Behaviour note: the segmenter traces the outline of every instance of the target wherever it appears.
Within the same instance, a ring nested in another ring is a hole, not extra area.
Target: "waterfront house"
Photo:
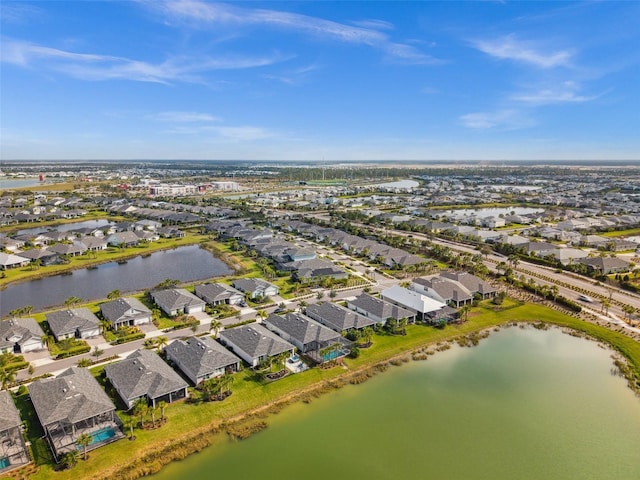
[[[226,373],[237,372],[241,366],[241,359],[210,337],[192,337],[185,340],[176,340],[169,344],[164,350],[167,360],[171,363],[175,364],[194,386],[207,379],[220,376]]]
[[[339,280],[348,278],[348,274],[341,268],[335,265],[330,261],[323,259],[314,259],[312,260],[305,260],[288,264],[296,270],[293,275],[294,279],[306,284],[311,283],[317,284],[324,279],[329,278],[336,280]]]
[[[50,251],[60,255],[71,256],[76,256],[81,255],[86,252],[87,248],[81,244],[73,244],[59,243],[46,248]]]
[[[35,319],[31,318],[12,318],[0,322],[0,353],[25,353],[38,350],[43,350],[45,346],[42,341],[44,334],[42,329]]]
[[[428,314],[432,314],[446,306],[444,303],[421,293],[407,289],[398,285],[395,285],[381,292],[381,298],[385,301],[390,303],[407,309],[417,314],[418,319],[425,320]]]
[[[80,245],[89,251],[97,251],[106,250],[108,245],[106,240],[102,237],[94,236],[86,236],[79,239],[74,242],[76,245]]]
[[[465,287],[461,283],[454,280],[441,277],[435,277],[431,278],[417,278],[413,279],[411,288],[416,292],[421,293],[441,302],[459,307],[466,304],[472,303],[473,299],[473,294]]]
[[[395,320],[406,319],[408,323],[414,323],[416,316],[415,312],[372,296],[368,294],[364,293],[353,299],[347,300],[347,307],[371,319],[377,323],[384,325],[389,318],[393,318]]]
[[[220,332],[219,336],[222,344],[229,348],[252,367],[255,367],[264,362],[270,357],[276,356],[288,351],[292,356],[296,347],[261,325],[257,324],[251,324],[237,327]]]
[[[152,323],[152,311],[135,298],[131,297],[126,298],[120,298],[101,304],[100,307],[101,314],[104,319],[110,322],[114,330],[124,326],[135,326]]]
[[[140,241],[140,238],[132,231],[119,231],[107,237],[107,244],[111,246],[124,247],[129,247],[137,245]]]
[[[134,352],[124,360],[106,365],[104,370],[107,378],[127,407],[131,408],[139,398],[145,398],[148,403],[155,407],[159,401],[170,402],[188,397],[187,389],[188,384],[168,365],[154,351],[142,349]]]
[[[233,287],[242,292],[250,298],[252,299],[268,297],[278,294],[278,287],[264,280],[257,278],[249,278],[247,279],[241,279],[235,280],[232,284]]]
[[[331,302],[322,302],[313,304],[307,306],[304,313],[309,317],[319,322],[337,332],[341,333],[345,333],[350,330],[359,330],[367,327],[371,327],[375,325],[375,321],[346,308]]]
[[[59,260],[59,254],[55,252],[45,248],[32,248],[27,250],[19,252],[20,256],[28,259],[32,262],[40,262],[40,265],[44,266],[54,264]]]
[[[196,285],[194,289],[195,295],[203,300],[210,305],[217,305],[221,304],[238,305],[244,301],[244,294],[232,287],[221,283],[206,283],[204,284]]]
[[[151,293],[154,302],[169,316],[175,316],[181,314],[189,314],[203,312],[206,306],[206,302],[184,289],[177,289],[169,289],[153,291]]]
[[[81,434],[86,433],[94,439],[88,448],[93,449],[124,437],[120,428],[122,424],[115,413],[116,408],[98,382],[86,368],[71,367],[54,378],[40,379],[30,384],[28,388],[32,404],[56,461],[65,453],[77,449],[76,441]]]
[[[304,315],[297,313],[289,313],[283,316],[272,314],[264,321],[264,325],[270,330],[276,333],[285,340],[296,346],[300,352],[308,356],[318,363],[322,363],[328,359],[323,357],[320,351],[325,348],[338,342],[343,346],[332,359],[347,355],[349,351],[348,347],[350,342],[343,338],[341,334]]]
[[[0,390],[0,475],[26,464],[30,462],[21,428],[22,422],[18,411],[14,403],[11,393],[6,390]]]
[[[46,314],[46,320],[57,342],[66,338],[78,338],[83,339],[95,337],[100,335],[99,319],[87,308],[82,307],[80,308],[62,310]]]
[[[8,254],[0,251],[0,270],[6,270],[12,268],[17,268],[29,265],[30,259],[22,257],[18,255],[12,254]]]
[[[484,299],[494,297],[497,293],[497,289],[486,281],[468,272],[443,272],[440,276],[443,278],[459,283],[471,293],[471,295],[480,295]]]

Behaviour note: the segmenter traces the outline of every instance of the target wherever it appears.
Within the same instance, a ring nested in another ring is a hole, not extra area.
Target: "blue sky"
[[[640,2],[398,2],[291,1],[287,2],[210,2],[202,0],[77,1],[3,2],[1,6],[1,159],[101,159],[380,160],[457,160],[580,159],[599,160],[640,159]]]

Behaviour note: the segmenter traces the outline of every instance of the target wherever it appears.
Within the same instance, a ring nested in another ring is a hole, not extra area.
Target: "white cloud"
[[[277,53],[270,56],[256,57],[219,57],[169,58],[163,62],[155,64],[123,57],[85,53],[77,53],[38,45],[27,42],[3,39],[1,56],[2,62],[18,65],[25,68],[36,67],[43,70],[47,69],[85,80],[97,81],[101,80],[122,79],[134,81],[164,83],[179,82],[200,83],[204,82],[198,74],[216,70],[253,68],[270,65],[285,60],[283,56]]]
[[[531,126],[535,123],[522,112],[512,109],[506,109],[493,112],[476,112],[463,115],[460,118],[461,123],[468,128],[482,130],[496,129],[503,130],[515,130]]]
[[[197,0],[172,0],[170,1],[151,1],[144,2],[148,7],[161,13],[171,22],[193,22],[203,24],[229,24],[241,26],[264,26],[305,33],[314,36],[350,44],[364,45],[379,49],[385,53],[401,61],[421,64],[438,63],[437,59],[423,53],[411,45],[393,43],[386,34],[377,30],[381,28],[388,29],[393,26],[385,22],[369,20],[354,26],[300,14],[274,10],[244,8],[234,5],[215,3],[207,3]]]
[[[570,50],[558,50],[545,52],[531,42],[528,42],[517,39],[513,34],[496,39],[488,40],[477,40],[472,42],[473,47],[495,58],[502,59],[513,60],[546,69],[556,67],[569,67],[573,54]]]
[[[351,22],[352,24],[362,28],[370,29],[385,30],[394,30],[395,26],[391,23],[383,20],[375,19],[366,19],[362,20],[356,21]]]
[[[153,120],[164,122],[186,123],[197,122],[212,122],[219,121],[220,119],[207,113],[178,111],[167,111],[148,116]]]
[[[529,92],[516,94],[511,96],[512,100],[534,106],[539,106],[552,104],[573,103],[582,103],[591,101],[599,97],[597,96],[585,96],[578,93],[580,89],[579,85],[573,82],[563,82],[560,86],[549,88],[545,88]]]

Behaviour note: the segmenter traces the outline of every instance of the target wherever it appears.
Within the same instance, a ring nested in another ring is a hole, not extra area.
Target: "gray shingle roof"
[[[456,280],[438,277],[435,277],[430,279],[420,278],[413,279],[413,283],[433,289],[440,297],[446,301],[450,299],[459,302],[470,300],[474,297],[469,290]]]
[[[42,329],[35,319],[31,318],[13,318],[11,319],[0,322],[0,347],[10,346],[16,344],[21,345],[30,339],[34,339],[40,340],[44,334]]]
[[[250,357],[255,358],[266,356],[273,356],[294,349],[295,347],[261,325],[256,324],[252,324],[225,330],[220,333],[220,337],[223,341],[228,340],[241,349]]]
[[[166,353],[178,366],[185,374],[195,382],[197,378],[206,376],[220,369],[237,364],[241,362],[240,358],[235,355],[210,337],[193,337],[185,341],[177,340],[168,345],[165,349]]]
[[[268,287],[272,287],[277,288],[276,286],[264,280],[256,278],[250,278],[248,279],[238,279],[233,282],[233,287],[234,287],[243,292],[264,292]]]
[[[269,316],[265,321],[265,323],[273,326],[286,333],[304,345],[308,344],[315,341],[320,343],[329,342],[341,337],[341,335],[333,330],[301,314],[293,313],[287,313],[284,317],[274,314]]]
[[[242,292],[239,291],[234,288],[224,284],[218,283],[209,283],[205,284],[197,285],[194,290],[196,295],[208,303],[223,301],[234,295],[238,295],[243,296]]]
[[[181,310],[188,306],[204,305],[205,302],[191,293],[184,289],[168,289],[150,292],[156,304],[166,311]]]
[[[144,350],[138,350],[122,361],[107,365],[104,369],[108,379],[118,386],[119,393],[124,396],[123,400],[128,401],[144,396],[153,399],[187,387],[187,383],[153,351]]]
[[[351,329],[360,329],[365,327],[374,325],[375,322],[351,310],[330,302],[323,302],[312,304],[306,307],[306,315],[322,323],[336,331],[340,332]]]
[[[147,317],[151,314],[151,311],[137,299],[132,297],[128,297],[126,298],[120,298],[101,304],[100,309],[103,317],[113,323],[119,323],[140,318]]]
[[[21,419],[18,411],[9,392],[5,390],[0,390],[0,432],[19,426],[21,423]]]
[[[99,320],[88,308],[83,307],[75,309],[69,309],[53,312],[46,315],[46,319],[51,330],[56,337],[76,332],[77,329],[81,331],[93,329],[99,327]]]
[[[364,293],[349,302],[349,303],[375,316],[384,320],[388,318],[393,318],[397,320],[404,318],[411,318],[415,317],[415,313],[409,310],[392,304],[381,299],[376,298]]]
[[[60,374],[55,378],[49,378],[36,381],[29,386],[29,392],[34,407],[43,426],[59,421],[74,423],[105,413],[115,410],[115,407],[97,381],[85,368],[71,367]]]
[[[454,280],[461,284],[473,294],[477,292],[482,294],[495,293],[497,290],[487,282],[480,278],[468,272],[444,272],[440,275],[442,277]]]

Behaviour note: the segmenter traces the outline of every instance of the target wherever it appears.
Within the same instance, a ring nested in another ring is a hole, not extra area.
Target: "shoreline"
[[[633,377],[625,377],[623,367],[632,372],[631,362],[613,346],[582,331],[550,322],[527,320],[510,320],[464,334],[457,335],[445,340],[433,341],[368,365],[351,370],[346,367],[337,366],[332,368],[344,368],[345,372],[332,379],[317,382],[297,391],[293,391],[265,404],[227,418],[220,419],[172,442],[167,442],[145,455],[139,456],[135,462],[119,470],[107,472],[96,478],[100,480],[132,480],[157,473],[172,462],[191,456],[214,444],[215,437],[224,434],[235,440],[243,440],[269,426],[265,420],[289,406],[299,402],[308,403],[324,395],[349,385],[359,385],[394,366],[400,366],[405,363],[423,361],[440,352],[450,349],[453,344],[469,348],[477,346],[481,340],[505,328],[522,328],[531,327],[541,330],[556,328],[565,334],[597,342],[601,346],[611,351],[612,364],[627,381],[627,385],[640,399],[640,385],[634,388]]]

